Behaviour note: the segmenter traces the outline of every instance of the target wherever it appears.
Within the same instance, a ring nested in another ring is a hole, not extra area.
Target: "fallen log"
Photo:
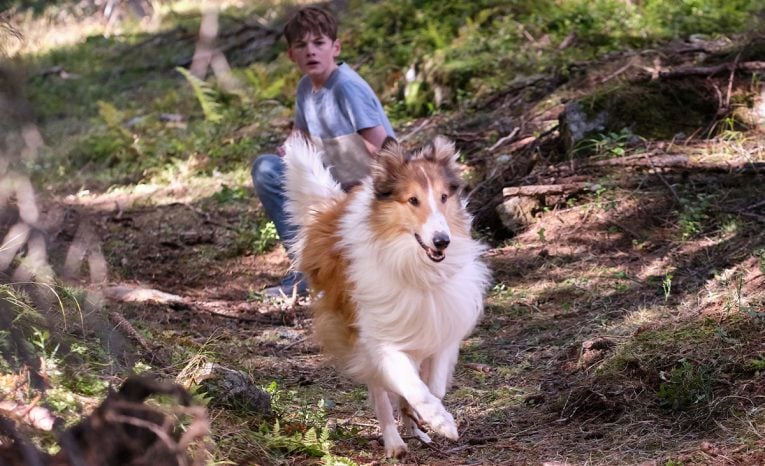
[[[530,184],[518,186],[504,187],[502,193],[505,199],[518,196],[523,196],[527,197],[553,195],[569,195],[587,190],[594,191],[600,186],[598,183],[586,181],[587,177],[580,172],[592,168],[614,167],[637,168],[653,170],[656,175],[663,178],[662,172],[674,172],[693,171],[716,174],[755,175],[765,174],[765,162],[730,161],[724,162],[703,162],[693,161],[687,155],[649,156],[645,154],[631,156],[604,160],[567,163],[552,167],[544,172],[533,177],[526,177],[525,182],[532,183],[543,179],[549,183]],[[623,180],[621,186],[632,184]]]
[[[547,169],[543,175],[550,174],[573,173],[590,168],[613,167],[638,168],[675,170],[693,170],[717,173],[730,173],[753,174],[765,173],[765,162],[753,162],[742,159],[722,162],[705,162],[692,160],[688,155],[677,154],[671,155],[650,155],[644,153],[623,157],[601,160],[589,160],[566,162]]]
[[[651,80],[662,79],[677,79],[694,76],[698,76],[709,77],[725,71],[732,72],[732,71],[753,72],[765,71],[765,61],[749,61],[747,62],[735,62],[727,63],[711,66],[693,66],[670,68],[655,67],[657,68],[647,67],[642,68],[649,75],[642,78]]]
[[[590,189],[595,186],[593,183],[568,183],[564,184],[534,185],[512,187],[507,187],[503,188],[503,197],[506,198],[518,196],[537,196],[552,195],[569,194]]]
[[[648,156],[642,154],[634,156],[621,158],[609,159],[578,165],[577,168],[605,166],[642,167],[673,169],[682,169],[728,173],[765,173],[765,162],[751,162],[743,160],[720,162],[701,162],[692,160],[686,155],[654,156]]]

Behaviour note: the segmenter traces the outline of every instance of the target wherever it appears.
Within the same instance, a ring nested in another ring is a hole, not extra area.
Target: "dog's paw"
[[[451,440],[457,440],[459,436],[455,421],[451,414],[443,407],[440,402],[435,403],[430,403],[426,404],[417,410],[424,421],[437,433]]]
[[[402,441],[400,445],[390,445],[392,446],[385,445],[385,453],[386,457],[391,458],[401,459],[401,458],[405,457],[408,452],[408,448],[406,444]]]
[[[438,416],[428,423],[437,433],[451,440],[458,440],[459,436],[457,427],[452,415],[444,410],[442,415]]]
[[[391,458],[401,458],[407,454],[408,450],[407,444],[403,440],[395,428],[383,429],[383,441],[385,449],[385,456]]]
[[[396,441],[384,441],[385,453],[386,457],[391,458],[395,458],[399,459],[404,457],[408,452],[408,447],[404,441],[400,438]]]

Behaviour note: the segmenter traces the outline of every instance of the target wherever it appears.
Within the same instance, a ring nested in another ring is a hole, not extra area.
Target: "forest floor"
[[[485,257],[494,274],[481,324],[464,343],[452,390],[444,401],[459,423],[461,438],[456,443],[437,438],[431,446],[409,439],[410,452],[402,464],[764,464],[765,392],[762,371],[765,358],[765,231],[762,227],[763,174],[684,173],[683,182],[668,190],[660,173],[644,173],[638,187],[610,189],[537,214],[525,231],[489,250]],[[258,214],[255,198],[223,200],[193,192],[200,187],[180,184],[139,194],[82,194],[60,199],[66,214],[51,250],[64,251],[82,225],[90,225],[109,266],[106,309],[133,324],[144,341],[133,340],[137,353],[160,372],[174,377],[181,371],[178,348],[247,372],[264,387],[275,380],[283,394],[284,419],[293,418],[291,429],[303,430],[313,415],[335,426],[332,452],[363,464],[384,464],[380,433],[364,391],[326,366],[311,336],[310,302],[273,304],[264,301],[258,291],[281,278],[290,265],[281,247],[259,256],[230,253],[242,218]],[[275,454],[256,448],[242,431],[257,431],[261,417],[212,408],[212,436],[223,456],[247,464],[313,464],[318,459],[298,453]],[[697,222],[701,230],[683,238],[681,195],[697,198],[700,191],[710,196],[704,209],[685,213],[687,222]],[[729,213],[729,226],[710,223],[711,209]],[[675,147],[674,154],[699,150],[699,144]],[[141,298],[124,293],[136,289],[147,291]]]

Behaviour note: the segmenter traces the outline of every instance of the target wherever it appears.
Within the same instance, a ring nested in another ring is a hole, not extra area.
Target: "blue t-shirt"
[[[324,163],[329,167],[338,181],[347,182],[359,180],[369,174],[369,163],[370,155],[358,131],[382,125],[390,136],[396,136],[378,98],[367,82],[345,63],[340,63],[320,89],[314,90],[309,77],[304,75],[297,86],[295,127],[310,134],[312,141],[324,150]]]

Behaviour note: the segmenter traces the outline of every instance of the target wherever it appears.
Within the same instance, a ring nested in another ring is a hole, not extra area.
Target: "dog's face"
[[[459,195],[461,185],[456,168],[456,152],[452,143],[438,136],[431,144],[414,154],[407,154],[395,140],[388,138],[372,167],[373,184],[375,195],[370,222],[378,238],[385,239],[408,235],[432,262],[441,262],[445,257],[453,234],[469,235],[469,229]]]

